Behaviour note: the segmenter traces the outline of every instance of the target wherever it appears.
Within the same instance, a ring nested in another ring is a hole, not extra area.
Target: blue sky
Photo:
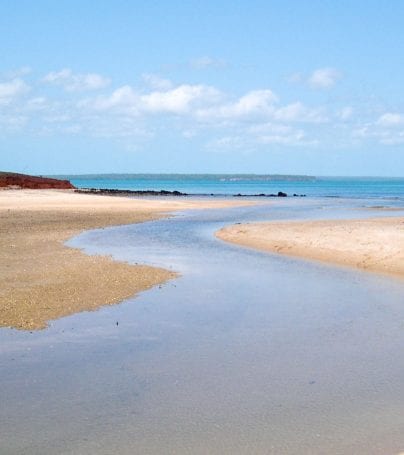
[[[212,1],[199,2],[73,1],[17,1],[0,3],[0,169],[31,173],[163,172],[274,173],[328,175],[365,175],[404,176],[404,1],[392,0],[383,4],[379,1]]]

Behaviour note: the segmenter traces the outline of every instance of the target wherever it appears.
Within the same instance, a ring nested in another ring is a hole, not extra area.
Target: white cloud
[[[274,110],[274,104],[277,100],[276,95],[271,90],[265,89],[267,90],[255,90],[247,93],[234,102],[215,106],[203,109],[201,109],[197,112],[197,116],[204,119],[224,118],[231,119],[249,116],[268,114]]]
[[[267,90],[256,90],[248,92],[248,93],[240,98],[234,106],[234,110],[236,115],[244,115],[253,113],[257,112],[261,112],[272,111],[272,107],[275,102],[277,102],[277,98],[275,94],[270,90],[266,89]]]
[[[357,138],[377,140],[380,144],[387,145],[397,145],[404,144],[404,116],[403,114],[387,112],[379,117],[375,122],[369,122],[361,127],[359,127],[353,131],[353,136]]]
[[[391,113],[389,112],[384,114],[379,117],[376,123],[381,126],[386,127],[393,127],[400,126],[404,125],[404,115],[397,113]]]
[[[338,80],[342,77],[341,73],[337,70],[333,68],[321,68],[316,70],[308,77],[308,84],[314,89],[328,89],[334,86]]]
[[[332,88],[342,77],[342,73],[334,68],[329,67],[327,68],[320,68],[316,69],[310,74],[305,74],[301,72],[296,72],[291,74],[286,78],[289,83],[298,84],[306,84],[313,89],[318,89],[323,90]]]
[[[0,83],[0,104],[6,104],[15,98],[24,94],[28,92],[30,88],[22,79],[16,78],[9,81]]]
[[[305,131],[290,126],[296,123],[322,123],[329,121],[323,108],[310,108],[299,102],[289,104],[285,106],[279,106],[279,99],[270,89],[253,90],[246,93],[233,101],[229,101],[227,96],[212,86],[183,84],[166,90],[153,90],[146,92],[138,92],[130,86],[124,86],[115,90],[109,95],[100,96],[82,101],[80,106],[91,111],[113,116],[124,115],[145,119],[150,115],[160,118],[166,114],[181,115],[181,124],[176,125],[181,136],[185,138],[193,137],[196,131],[207,130],[227,132],[235,128],[246,136],[247,141],[240,141],[240,135],[236,141],[233,135],[227,135],[209,142],[209,148],[239,148],[259,146],[267,144],[302,145],[315,144],[314,140],[307,138]]]
[[[143,81],[153,89],[160,90],[166,90],[171,89],[173,85],[171,81],[154,74],[148,73],[143,73],[142,76]]]
[[[86,100],[80,104],[98,110],[115,110],[121,112],[125,112],[132,115],[138,115],[141,113],[162,113],[185,114],[191,112],[191,109],[203,105],[214,103],[221,97],[221,93],[216,89],[212,87],[204,85],[192,85],[184,84],[168,90],[157,90],[146,93],[139,93],[129,86],[124,86],[117,89],[109,96],[105,96],[99,97],[94,100]]]
[[[218,59],[207,56],[203,56],[198,58],[197,58],[190,61],[190,65],[192,68],[200,70],[210,68],[220,69],[226,67],[226,61],[222,59]]]
[[[296,122],[319,123],[326,122],[328,119],[324,114],[321,109],[311,109],[306,107],[300,102],[296,102],[280,108],[275,111],[273,117],[277,120],[284,122]]]
[[[304,130],[295,128],[291,126],[273,123],[258,124],[253,126],[248,129],[248,133],[253,137],[257,143],[265,145],[273,144],[282,145],[298,146],[307,145],[313,145],[317,143],[317,141],[308,139]]]
[[[81,90],[95,90],[110,82],[95,74],[74,74],[69,68],[58,72],[50,73],[45,77],[48,83],[59,85],[70,92],[68,97],[59,91],[50,91],[44,96],[44,87],[34,81],[31,88],[19,77],[0,82],[0,118],[1,131],[14,134],[18,131],[25,131],[31,134],[77,134],[113,138],[135,138],[134,143],[149,141],[171,129],[184,141],[197,136],[196,142],[207,141],[210,148],[243,150],[251,150],[268,147],[272,145],[297,146],[316,145],[320,139],[323,145],[342,144],[340,136],[349,137],[353,144],[375,141],[381,144],[404,144],[404,114],[386,111],[378,118],[363,120],[367,113],[355,106],[355,120],[352,119],[354,108],[350,106],[335,106],[309,105],[297,100],[286,104],[269,88],[250,90],[238,96],[224,92],[213,86],[202,84],[176,84],[155,74],[146,73],[141,76],[144,82],[143,87],[124,85],[98,93],[82,94]],[[355,128],[352,137],[347,133]],[[34,92],[24,97],[29,90]],[[307,75],[301,80],[307,82]]]
[[[213,150],[241,150],[246,151],[253,150],[257,148],[264,148],[270,145],[291,146],[299,146],[316,145],[318,141],[308,138],[306,134],[302,129],[298,129],[288,126],[271,123],[253,125],[245,129],[238,130],[237,134],[223,136],[210,141],[207,146]]]
[[[134,114],[138,114],[139,101],[139,97],[130,85],[125,85],[115,90],[109,95],[103,96],[99,96],[94,99],[89,99],[83,100],[78,103],[78,107],[85,107],[99,111],[107,111],[111,110],[124,111]]]
[[[278,98],[272,91],[268,90],[259,90],[251,91],[242,96],[237,100],[231,103],[219,104],[205,108],[200,109],[195,113],[199,119],[208,120],[224,119],[231,120],[243,119],[252,121],[259,118],[266,118],[286,123],[291,122],[321,123],[329,121],[322,108],[309,108],[305,106],[300,102],[291,103],[285,106],[278,107]]]
[[[151,112],[164,112],[180,114],[189,112],[192,107],[198,104],[209,104],[218,100],[221,95],[219,91],[212,87],[204,85],[190,85],[184,84],[170,90],[164,91],[155,91],[140,97],[141,105],[143,110]]]
[[[97,90],[104,88],[110,84],[110,79],[104,77],[98,74],[94,73],[79,74],[73,73],[71,69],[66,68],[59,71],[48,73],[43,79],[43,81],[52,84],[63,87],[67,92],[75,92]]]

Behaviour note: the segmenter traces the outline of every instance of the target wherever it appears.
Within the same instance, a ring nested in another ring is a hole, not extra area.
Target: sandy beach
[[[273,222],[257,223],[229,226],[217,232],[217,237],[229,242],[261,250],[327,262],[345,266],[355,267],[374,272],[404,277],[404,217],[385,217],[362,220],[302,221],[296,222]]]
[[[133,199],[122,197],[85,195],[63,190],[0,190],[0,327],[9,327],[28,330],[44,328],[49,321],[81,311],[92,311],[103,305],[117,303],[141,291],[173,278],[176,274],[162,269],[116,262],[108,257],[84,255],[81,251],[64,246],[64,242],[83,230],[130,223],[136,223],[156,219],[176,210],[187,209],[218,208],[250,203],[218,200],[160,199]]]

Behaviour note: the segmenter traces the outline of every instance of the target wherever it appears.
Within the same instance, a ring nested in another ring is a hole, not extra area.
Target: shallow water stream
[[[89,231],[71,240],[69,245],[82,248],[89,254],[112,254],[116,259],[161,266],[180,272],[180,277],[118,305],[52,322],[47,330],[32,333],[0,329],[0,454],[15,454],[394,454],[404,450],[404,282],[393,278],[272,254],[263,253],[227,244],[215,238],[213,233],[225,224],[266,219],[322,219],[390,215],[386,212],[362,210],[371,202],[325,199],[287,199],[257,206],[232,209],[181,212],[172,218],[148,223]]]

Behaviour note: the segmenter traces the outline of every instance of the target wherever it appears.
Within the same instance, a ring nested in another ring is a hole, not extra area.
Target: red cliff
[[[0,172],[0,188],[5,188],[9,187],[14,188],[37,189],[74,189],[75,187],[67,180],[61,180],[52,178],[48,178],[39,176],[32,176],[23,174],[4,172]]]

